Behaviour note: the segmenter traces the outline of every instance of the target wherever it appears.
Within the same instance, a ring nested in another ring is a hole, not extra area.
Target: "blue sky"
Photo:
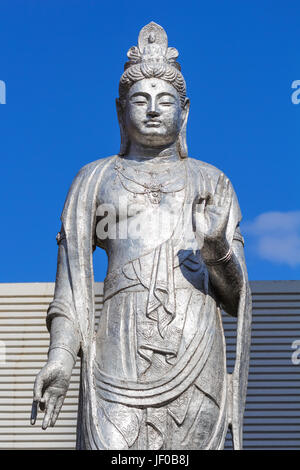
[[[67,191],[75,174],[85,163],[119,152],[119,131],[114,104],[127,50],[137,43],[138,30],[152,20],[162,25],[168,33],[169,45],[177,48],[191,103],[188,136],[189,155],[211,163],[224,171],[231,180],[237,192],[244,219],[242,226],[246,243],[246,255],[250,279],[299,279],[300,271],[300,157],[300,104],[292,104],[292,82],[300,79],[300,33],[299,22],[300,6],[298,1],[221,1],[121,1],[106,2],[87,0],[2,0],[0,8],[1,19],[0,40],[0,79],[6,83],[6,105],[0,105],[1,186],[0,191],[2,224],[0,234],[1,257],[0,282],[30,282],[55,281],[57,247],[55,236],[60,227],[59,218]],[[106,272],[106,254],[98,249],[95,256],[96,280],[103,280]]]

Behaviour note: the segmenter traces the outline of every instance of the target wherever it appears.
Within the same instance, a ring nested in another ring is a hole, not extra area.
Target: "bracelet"
[[[60,344],[51,346],[50,347],[48,351],[48,355],[51,350],[59,348],[59,349],[63,349],[69,352],[71,355],[74,361],[74,365],[76,363],[77,357],[72,349],[70,348],[66,345],[62,344]]]
[[[205,261],[205,264],[209,266],[215,266],[221,264],[225,264],[231,259],[232,255],[232,249],[230,248],[226,254],[226,255],[219,259],[215,260],[209,260]]]
[[[233,240],[236,240],[242,243],[242,244],[244,248],[244,244],[245,245],[243,236],[240,234],[236,233],[233,238]]]
[[[56,241],[58,246],[60,244],[62,240],[66,238],[64,234],[64,233],[61,232],[63,231],[59,232],[58,232],[56,236]]]

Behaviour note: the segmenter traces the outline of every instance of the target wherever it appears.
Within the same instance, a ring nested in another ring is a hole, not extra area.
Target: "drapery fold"
[[[110,157],[92,163],[83,168],[76,177],[69,191],[62,215],[62,225],[65,235],[64,245],[65,267],[64,285],[69,284],[65,295],[60,287],[58,277],[55,297],[49,308],[48,315],[48,327],[50,328],[52,318],[57,314],[65,315],[72,320],[80,335],[81,355],[81,378],[77,438],[77,448],[94,449],[106,449],[97,416],[97,404],[93,371],[95,359],[94,324],[95,311],[94,306],[94,287],[92,253],[95,244],[94,238],[96,219],[96,200],[99,187],[103,183],[105,172],[114,164],[116,157]],[[251,323],[251,308],[250,293],[245,266],[243,264],[243,286],[240,297],[238,316],[236,360],[234,370],[227,393],[228,398],[232,403],[232,416],[230,417],[233,435],[234,448],[238,449],[242,448],[242,419],[246,395],[249,353],[249,331]],[[153,256],[153,262],[156,272],[149,280],[149,292],[147,316],[157,319],[161,335],[176,313],[175,298],[173,294],[174,284],[174,249],[178,250],[180,246],[171,239],[165,241],[151,253],[144,256]],[[174,398],[185,391],[190,383],[197,378],[197,360],[188,362],[188,367],[178,372],[185,378],[179,383],[173,382],[174,387],[166,391],[166,383],[161,388],[153,386],[149,393],[156,396],[156,406]],[[186,160],[188,185],[198,184],[199,180],[195,184],[195,174],[209,172],[209,166],[194,160]],[[235,230],[240,220],[240,211],[234,194],[234,198],[227,228],[227,239],[231,246]],[[195,346],[194,356],[200,355],[201,346],[205,349],[205,334]],[[139,275],[140,267],[136,260],[132,260],[134,271],[140,283],[146,282]],[[114,386],[111,382],[106,384],[104,394],[116,389],[120,384]],[[184,363],[189,353],[193,358],[192,349],[180,359]],[[146,407],[148,398],[143,402]],[[205,176],[201,180],[205,185]],[[101,377],[101,384],[105,383]],[[160,393],[154,394],[159,389]]]

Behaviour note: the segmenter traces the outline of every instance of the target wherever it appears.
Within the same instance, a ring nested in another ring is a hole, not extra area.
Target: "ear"
[[[121,140],[120,147],[119,156],[123,156],[127,153],[129,144],[128,136],[126,130],[124,123],[124,110],[121,102],[119,98],[116,99],[116,104],[118,119],[119,123]]]
[[[186,129],[190,106],[190,102],[188,98],[186,98],[185,101],[182,111],[181,115],[182,121],[181,128],[177,141],[177,146],[179,154],[181,158],[187,158],[188,156],[188,152],[186,140]]]

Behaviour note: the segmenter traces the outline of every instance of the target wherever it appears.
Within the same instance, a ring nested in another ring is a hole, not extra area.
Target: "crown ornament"
[[[168,47],[168,39],[165,30],[159,25],[154,22],[150,22],[149,24],[143,27],[139,34],[138,41],[138,46],[134,46],[130,48],[127,54],[129,61],[125,63],[124,69],[126,70],[130,67],[137,64],[142,64],[154,66],[158,66],[164,64],[168,64],[180,71],[181,67],[179,63],[176,60],[179,54],[176,48],[172,47]]]

